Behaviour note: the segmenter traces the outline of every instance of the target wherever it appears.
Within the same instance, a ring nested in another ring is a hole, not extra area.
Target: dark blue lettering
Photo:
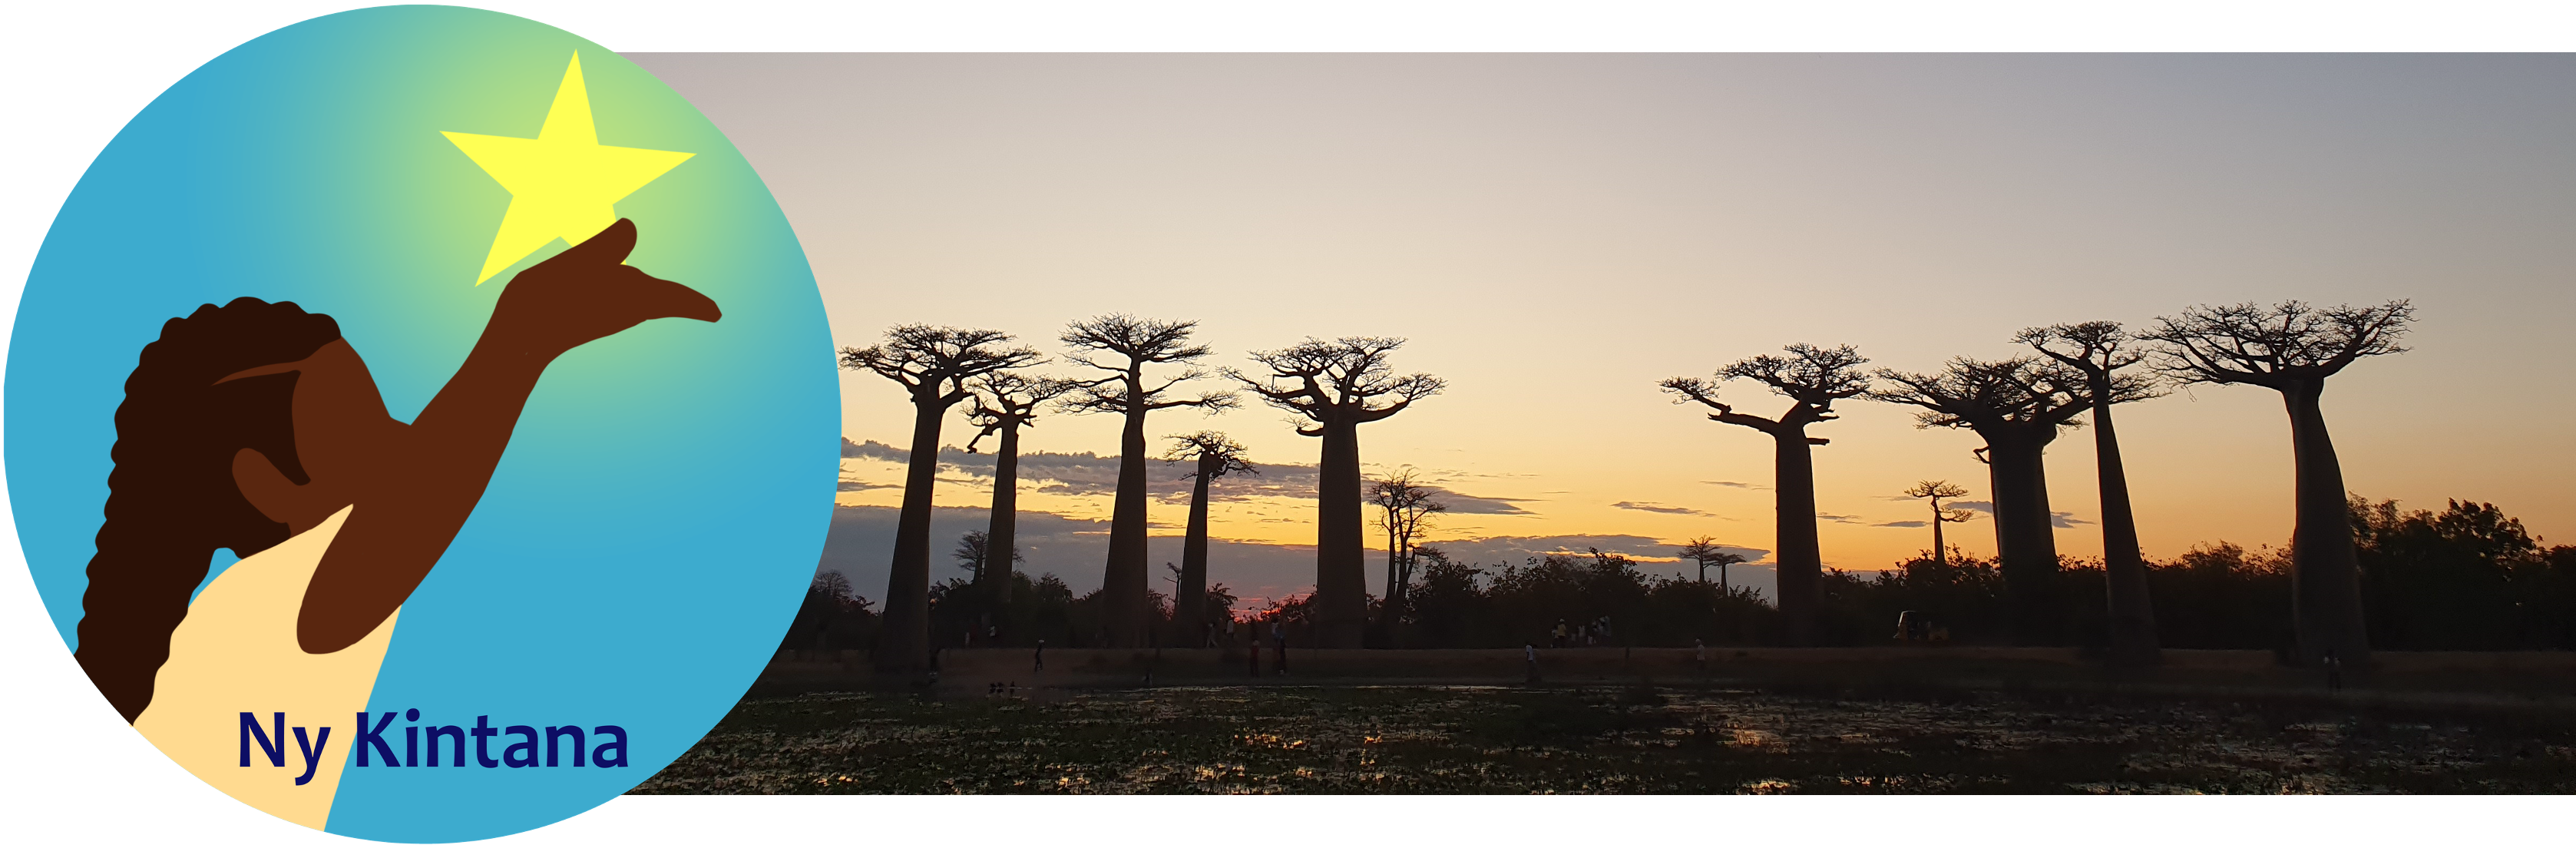
[[[274,713],[274,744],[270,733],[262,730],[255,716],[249,712],[240,712],[240,767],[252,766],[250,747],[255,736],[264,755],[269,758],[274,767],[285,767],[285,740],[286,728],[282,711]]]
[[[454,740],[453,766],[462,767],[466,762],[466,739],[464,730],[460,726],[449,725],[447,726],[433,726],[427,729],[428,741],[428,751],[427,766],[432,767],[439,765],[439,751],[437,740],[443,735],[450,737]]]
[[[575,725],[546,728],[546,764],[549,768],[558,766],[559,737],[569,736],[573,741],[572,766],[581,768],[585,763],[586,736],[584,731]]]
[[[388,766],[399,765],[393,751],[383,738],[383,734],[397,714],[387,710],[371,732],[368,727],[368,714],[361,710],[357,715],[358,738],[355,742],[356,750],[356,766],[365,767],[369,765],[369,751],[371,747],[380,755]]]
[[[504,751],[503,760],[510,768],[521,768],[535,766],[537,762],[537,732],[532,726],[514,725],[505,728],[503,732],[516,736],[525,736],[523,741],[513,743]]]
[[[604,741],[598,744],[593,753],[592,766],[603,768],[628,766],[626,750],[627,733],[622,727],[613,725],[603,725],[595,728],[594,732],[604,737],[614,737],[614,741]],[[616,755],[613,761],[608,757],[611,750],[615,751]]]
[[[476,762],[484,768],[496,768],[500,763],[488,754],[488,739],[498,735],[499,731],[489,727],[489,716],[477,716],[477,725],[470,732],[474,738]]]
[[[293,730],[300,750],[305,762],[305,772],[294,780],[296,786],[307,785],[314,777],[318,766],[318,762],[327,747],[328,736],[330,728],[327,726],[319,727],[309,743],[305,726],[296,726]]]

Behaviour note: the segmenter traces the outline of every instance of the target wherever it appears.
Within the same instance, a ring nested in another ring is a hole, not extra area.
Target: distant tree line
[[[2576,650],[2576,545],[2547,546],[2492,504],[2452,501],[2440,512],[2354,498],[2347,503],[2369,636],[2378,648],[2394,650]],[[1509,565],[1481,567],[1456,561],[1433,545],[1414,549],[1415,573],[1389,635],[1395,648],[1550,647],[1560,622],[1576,629],[1606,617],[1610,636],[1596,645],[1652,647],[1781,645],[1789,642],[1782,613],[1748,588],[1646,573],[1636,561],[1616,553],[1549,554]],[[2009,644],[2023,640],[2009,611],[2009,587],[1996,561],[1950,550],[1936,556],[1929,550],[1882,572],[1824,569],[1818,581],[1812,645],[1883,645],[1895,639],[1897,615],[1911,610],[1960,644]],[[2157,596],[2155,637],[2168,648],[2268,650],[2295,661],[2296,630],[2281,608],[2291,600],[2293,563],[2288,550],[2218,542],[2143,565],[2145,586]],[[1058,646],[1102,646],[1099,592],[1080,597],[1051,575],[1032,581],[1023,572],[1014,576],[1013,621]],[[874,614],[835,572],[817,577],[782,649],[869,648]],[[2069,604],[2058,644],[2107,654],[2111,647],[2106,567],[2098,559],[2060,559]],[[1316,630],[1312,604],[1302,595],[1242,609],[1221,584],[1207,593],[1212,619],[1239,618],[1236,640],[1279,622],[1295,643],[1312,643]],[[940,584],[933,619],[946,645],[966,645],[982,612],[969,579]],[[1170,604],[1157,592],[1149,603],[1166,620]]]

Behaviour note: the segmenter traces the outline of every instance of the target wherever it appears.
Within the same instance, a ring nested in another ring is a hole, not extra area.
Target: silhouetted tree
[[[1414,468],[1407,467],[1398,472],[1374,482],[1369,489],[1369,501],[1379,509],[1378,523],[1388,534],[1388,555],[1386,584],[1380,615],[1381,641],[1392,647],[1398,618],[1405,612],[1407,592],[1414,570],[1411,554],[1413,543],[1431,517],[1447,510],[1446,504],[1435,499],[1436,489],[1416,484]]]
[[[1057,401],[1073,413],[1114,413],[1123,416],[1120,465],[1101,600],[1102,625],[1112,646],[1131,647],[1146,643],[1149,632],[1147,553],[1147,440],[1143,423],[1149,411],[1177,407],[1197,407],[1210,414],[1232,407],[1236,400],[1232,391],[1209,391],[1189,399],[1165,398],[1173,387],[1214,375],[1189,364],[1209,355],[1209,347],[1189,343],[1197,322],[1146,320],[1123,314],[1111,314],[1070,323],[1059,339],[1075,350],[1069,360],[1112,375],[1081,383]],[[1183,364],[1185,369],[1156,386],[1148,387],[1147,365]]]
[[[1944,523],[1963,523],[1974,519],[1974,511],[1942,508],[1941,499],[1966,496],[1970,491],[1944,480],[1924,480],[1902,492],[1905,496],[1929,500],[1935,542],[1932,549],[1934,565],[1946,565],[1946,546],[1942,527]]]
[[[2414,308],[2404,299],[2366,307],[2342,305],[2321,309],[2295,300],[2266,308],[2254,303],[2186,308],[2179,316],[2165,317],[2141,338],[2162,343],[2157,368],[2183,384],[2255,384],[2282,393],[2292,425],[2296,487],[2292,559],[2294,622],[2299,660],[2313,666],[2331,652],[2346,665],[2368,666],[2369,650],[2352,529],[2340,466],[2321,413],[2320,398],[2327,379],[2361,358],[2407,351],[2398,342],[2414,318]]]
[[[2130,339],[2117,322],[2095,321],[2026,329],[2015,340],[2083,374],[2083,391],[2091,408],[2101,505],[2111,660],[2124,665],[2150,665],[2159,660],[2155,618],[2112,415],[2113,404],[2162,395],[2162,391],[2148,377],[2118,372],[2143,360],[2144,353],[2122,347]]]
[[[989,574],[1006,579],[1016,567],[996,570],[990,567],[994,549],[987,531],[971,530],[961,535],[952,555],[960,567],[968,571],[973,583],[982,584]],[[1012,564],[1025,563],[1025,557],[1013,548],[1011,556]]]
[[[1076,388],[1073,382],[998,371],[988,373],[969,384],[971,406],[967,412],[969,421],[978,425],[980,430],[969,442],[966,451],[973,453],[984,436],[997,436],[996,462],[989,528],[984,534],[991,539],[990,548],[1009,552],[1007,556],[980,559],[975,582],[988,588],[994,605],[1007,605],[1014,587],[1010,575],[1020,557],[1016,542],[1016,490],[1020,428],[1034,425],[1039,405]]]
[[[1918,427],[1970,428],[1987,442],[1982,454],[1989,466],[1997,532],[1997,556],[2007,592],[2007,608],[2015,641],[2027,645],[2057,644],[2065,635],[2065,615],[2059,591],[2059,561],[2054,540],[2054,515],[2048,502],[2043,451],[2089,404],[2081,389],[2082,375],[2069,368],[2025,356],[1990,362],[1955,357],[1940,374],[1928,375],[1881,369],[1876,375],[1892,385],[1872,392],[1874,400],[1919,406]]]
[[[970,395],[965,383],[991,372],[1025,366],[1041,359],[1037,352],[1023,347],[1003,347],[1013,336],[999,331],[909,324],[890,328],[883,343],[864,348],[844,348],[840,354],[841,367],[875,373],[903,386],[917,411],[884,611],[874,659],[879,670],[910,671],[928,666],[930,528],[941,424],[947,410]]]
[[[836,570],[825,570],[813,578],[800,608],[780,646],[782,650],[793,648],[820,651],[861,646],[868,618],[870,601],[864,597],[855,595],[853,587],[844,575]]]
[[[1312,602],[1318,647],[1349,648],[1362,646],[1367,610],[1361,510],[1362,496],[1356,428],[1359,424],[1385,419],[1442,390],[1446,382],[1427,374],[1395,375],[1387,357],[1404,342],[1401,338],[1346,337],[1331,342],[1312,338],[1288,348],[1249,356],[1265,370],[1258,379],[1230,369],[1226,371],[1272,406],[1299,414],[1314,425],[1300,427],[1297,433],[1322,439],[1318,492],[1318,563],[1316,589]]]
[[[1742,555],[1726,551],[1724,547],[1715,543],[1711,537],[1703,536],[1691,540],[1681,548],[1680,558],[1694,561],[1697,565],[1698,582],[1705,583],[1707,569],[1714,566],[1721,570],[1720,587],[1722,591],[1732,591],[1727,582],[1727,567],[1746,561]]]
[[[1827,348],[1797,343],[1783,348],[1789,355],[1762,355],[1729,364],[1710,379],[1675,377],[1658,385],[1684,402],[1696,402],[1717,410],[1710,420],[1751,428],[1772,437],[1775,444],[1775,483],[1778,561],[1777,599],[1787,644],[1809,645],[1817,583],[1822,568],[1816,521],[1811,447],[1831,442],[1805,434],[1807,425],[1836,419],[1831,403],[1869,392],[1870,378],[1856,369],[1868,361],[1849,345]],[[1792,400],[1792,406],[1775,419],[1739,413],[1717,400],[1718,384],[1731,379],[1751,379]]]
[[[1176,582],[1173,618],[1178,641],[1196,645],[1204,641],[1200,636],[1201,627],[1214,618],[1207,611],[1212,591],[1207,587],[1209,516],[1209,500],[1212,481],[1236,473],[1257,474],[1257,469],[1243,458],[1245,447],[1219,431],[1202,431],[1169,438],[1175,442],[1163,456],[1164,461],[1191,460],[1195,469],[1185,477],[1194,481],[1183,551],[1183,559]],[[1223,602],[1223,609],[1230,614],[1232,598],[1229,594]]]

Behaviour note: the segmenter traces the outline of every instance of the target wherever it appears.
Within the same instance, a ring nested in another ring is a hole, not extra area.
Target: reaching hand
[[[500,296],[486,336],[521,351],[552,356],[656,318],[681,317],[715,323],[722,317],[717,303],[687,286],[654,277],[622,263],[637,243],[637,229],[631,220],[621,219],[597,235],[516,275]]]

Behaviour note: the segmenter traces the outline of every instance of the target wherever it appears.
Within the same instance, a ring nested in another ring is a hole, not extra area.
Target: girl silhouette
[[[364,362],[328,316],[247,297],[168,321],[159,340],[144,347],[117,413],[110,492],[89,571],[76,658],[102,693],[139,731],[192,772],[256,807],[320,829],[352,737],[304,752],[327,760],[302,779],[303,767],[245,766],[240,712],[284,712],[300,724],[337,725],[365,707],[400,607],[443,554],[481,497],[540,374],[561,353],[658,317],[720,320],[719,306],[694,290],[623,265],[637,238],[633,223],[623,221],[513,278],[464,363],[409,425],[391,418]],[[242,558],[191,598],[218,548]]]

